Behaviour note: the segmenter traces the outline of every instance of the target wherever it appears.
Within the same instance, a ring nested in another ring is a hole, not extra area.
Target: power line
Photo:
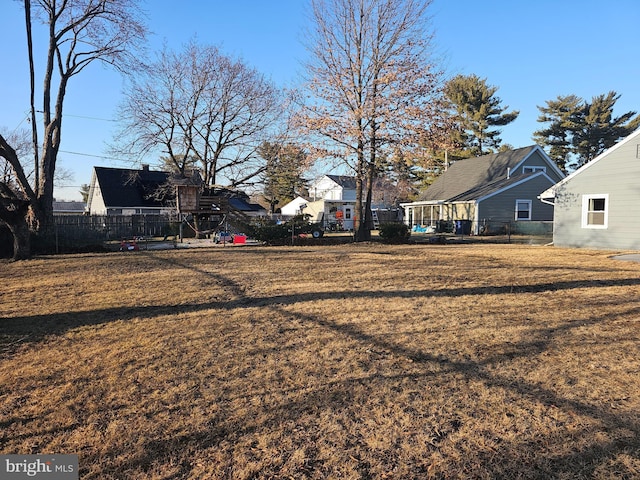
[[[116,122],[116,120],[114,119],[108,119],[96,117],[84,116],[79,115],[67,114],[66,113],[62,115],[65,117],[69,117],[85,119],[92,120],[101,121],[112,122]]]
[[[14,129],[12,133],[13,134],[15,134],[18,130],[20,127],[25,121],[30,122],[29,116],[28,112],[26,112],[23,117],[21,121],[19,123]]]
[[[100,121],[112,122],[116,122],[118,120],[112,119],[108,119],[96,117],[77,115],[67,113],[63,113],[62,116],[65,117],[79,118],[84,119]],[[45,113],[41,110],[36,110],[37,113]]]
[[[63,150],[59,150],[59,152],[73,155],[93,157],[102,159],[125,163],[136,163],[131,160],[118,159],[118,158],[92,154],[77,152]]]
[[[96,117],[84,116],[65,113],[64,112],[63,117],[68,117],[84,119],[89,120],[109,122],[118,122],[114,119],[108,119]],[[29,124],[31,120],[28,112],[26,112],[23,118],[13,130],[14,135],[21,126],[26,120]],[[37,113],[45,113],[41,110],[36,110]]]

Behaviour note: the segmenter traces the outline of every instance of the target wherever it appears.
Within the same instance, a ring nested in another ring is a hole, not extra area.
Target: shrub
[[[384,223],[380,225],[379,231],[379,235],[385,243],[403,243],[407,242],[410,236],[410,232],[409,228],[406,224],[402,223]]]
[[[285,224],[261,223],[252,225],[248,231],[249,236],[257,240],[269,244],[278,243],[283,239],[291,237],[291,230],[289,225]]]
[[[308,215],[299,215],[284,223],[276,224],[267,219],[260,219],[256,221],[247,229],[250,237],[268,244],[281,244],[283,240],[292,238],[292,230],[297,235],[303,234],[307,235],[311,235],[316,239],[322,237],[324,233],[319,225],[308,221]]]

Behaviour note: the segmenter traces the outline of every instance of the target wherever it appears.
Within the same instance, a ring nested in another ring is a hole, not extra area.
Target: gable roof
[[[640,128],[639,128],[613,146],[603,152],[592,160],[576,170],[548,189],[539,195],[539,199],[550,201],[555,198],[556,192],[559,187],[565,184],[575,177],[594,165],[625,144],[632,141],[637,137],[640,137]]]
[[[163,171],[152,171],[145,167],[141,170],[101,167],[94,167],[96,181],[99,186],[106,207],[118,207],[131,208],[136,207],[157,208],[163,206],[163,201],[155,197],[154,194],[160,186],[166,184],[170,174]]]
[[[456,161],[420,196],[420,201],[448,201],[476,190],[481,190],[486,186],[495,182],[508,179],[509,171],[515,172],[518,166],[535,152],[540,152],[544,159],[549,158],[537,144],[527,147]],[[554,162],[548,162],[552,167]],[[474,199],[480,198],[476,195]]]
[[[330,179],[340,186],[346,189],[356,189],[356,178],[352,176],[334,175],[325,175]]]

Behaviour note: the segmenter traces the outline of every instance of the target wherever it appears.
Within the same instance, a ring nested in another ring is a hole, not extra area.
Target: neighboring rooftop
[[[170,173],[162,171],[154,171],[146,167],[140,170],[102,167],[94,167],[97,178],[105,204],[110,207],[114,206],[121,207],[158,207],[163,201],[157,197],[158,188],[167,183]]]
[[[461,195],[468,191],[501,179],[506,179],[510,171],[529,156],[533,151],[541,147],[535,145],[526,147],[457,161],[450,166],[444,174],[437,178],[431,186],[420,196],[419,200],[423,201],[440,200],[448,200]]]
[[[76,214],[85,212],[86,204],[80,201],[57,201],[53,200],[53,212],[59,214]]]
[[[335,175],[327,175],[328,179],[329,178],[344,188],[349,189],[356,189],[356,181],[355,177],[351,176]]]

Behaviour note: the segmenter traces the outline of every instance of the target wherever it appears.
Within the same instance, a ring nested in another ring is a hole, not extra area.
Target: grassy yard
[[[78,453],[82,479],[494,479],[640,478],[640,264],[610,259],[610,253],[519,245],[436,245],[390,246],[369,244],[327,247],[211,248],[50,257],[0,265],[0,453]]]

